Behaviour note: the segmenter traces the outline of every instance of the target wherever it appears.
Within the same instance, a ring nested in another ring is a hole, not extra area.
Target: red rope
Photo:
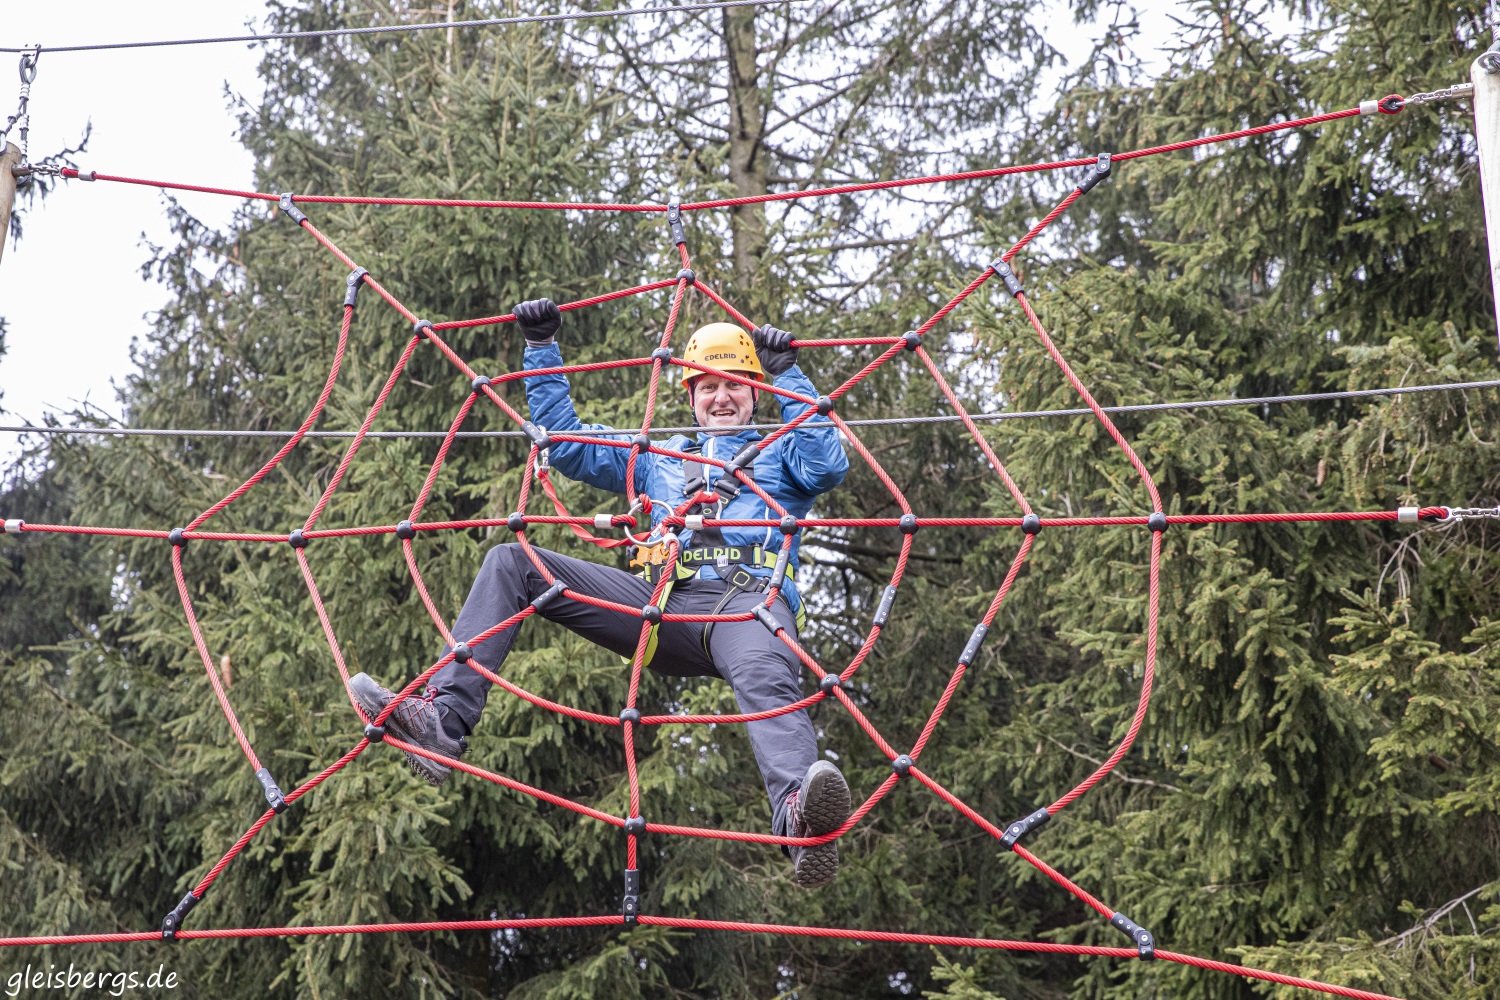
[[[182,546],[173,545],[171,559],[173,573],[182,606],[194,642],[219,705],[253,771],[260,771],[261,765],[230,703],[200,627],[190,595],[182,565]]]
[[[537,375],[650,366],[642,435],[650,431],[666,362],[645,358],[509,372],[482,382],[464,399],[431,464],[407,521],[418,531],[460,530],[505,525],[509,519],[472,519],[417,523],[461,427],[481,394],[517,424],[523,417],[496,392],[495,384]],[[493,684],[539,707],[582,722],[621,727],[629,793],[628,817],[641,817],[641,783],[635,743],[638,725],[748,723],[799,711],[829,697],[823,690],[789,704],[749,714],[643,716],[638,723],[557,703],[519,687],[469,658],[468,665]],[[513,322],[511,314],[426,324],[412,336],[304,525],[304,539],[391,534],[393,525],[313,530],[414,351],[425,341],[470,380],[477,375],[436,332]],[[1133,958],[1136,949],[642,916],[645,925]],[[1161,534],[1152,533],[1143,677],[1133,720],[1120,744],[1090,776],[1047,808],[1054,815],[1092,788],[1128,753],[1145,719],[1153,684],[1159,631]],[[539,919],[180,931],[182,939],[530,927],[608,926],[621,918],[609,916]],[[523,524],[515,539],[549,586],[558,583],[525,536],[527,524],[561,524],[593,543],[615,548],[629,540],[599,539],[584,529],[593,519],[570,516],[546,473],[536,470],[537,448],[532,446],[516,502]],[[182,537],[190,540],[286,542],[280,534],[196,530],[263,480],[303,438],[327,405],[347,344],[352,308],[345,308],[337,350],[319,398],[298,431],[260,470],[189,524]],[[1090,165],[1091,158],[693,203],[683,209],[714,208]],[[835,840],[857,827],[899,781],[892,772],[835,832],[807,838],[647,823],[649,832],[772,845],[810,846]],[[1070,367],[1022,293],[1015,295],[1041,343],[1141,478],[1156,512],[1162,501],[1148,469]],[[596,295],[560,307],[577,309],[674,286],[673,299],[658,347],[669,348],[685,294],[695,288],[747,329],[754,324],[712,288],[678,277]],[[627,819],[389,737],[385,742],[513,791],[619,828]],[[666,206],[313,196],[296,199],[305,204],[321,203],[466,207],[663,211]],[[1395,520],[1396,511],[1170,515],[1167,524],[1271,523]],[[191,632],[225,715],[252,766],[260,766],[218,679],[189,597],[179,545],[173,545],[173,572]],[[636,528],[634,470],[644,452],[724,467],[725,463],[632,441],[564,433],[552,440],[628,449],[627,492],[633,511],[610,517],[610,524]],[[1028,502],[920,342],[916,352],[1023,513],[1032,513]],[[881,352],[827,396],[836,403],[903,349],[903,337],[867,337],[793,342],[798,346],[882,347]],[[1188,965],[1351,997],[1377,999],[1379,995],[1158,950],[1157,957]],[[1354,109],[1118,154],[1124,160],[1314,124],[1358,114]],[[804,404],[805,410],[759,442],[762,449],[804,425],[816,412],[816,399],[677,358],[671,364],[724,377]],[[347,689],[349,670],[305,551],[299,546],[294,553],[337,670]],[[972,656],[959,659],[908,757],[920,759],[972,664]],[[828,417],[889,492],[904,516],[913,512],[897,484],[836,412]],[[1003,840],[1004,832],[912,763],[905,772],[992,836]],[[1017,843],[1013,852],[1096,912],[1110,918],[1112,909]],[[409,536],[402,538],[402,554],[421,602],[450,648],[456,644],[422,577]],[[979,625],[991,627],[1036,540],[1027,533]],[[267,809],[193,890],[200,897],[276,814]],[[153,940],[160,935],[151,932],[0,939],[0,945]],[[830,691],[876,747],[893,760],[898,754],[844,688]],[[21,530],[159,539],[170,533],[158,530],[22,524]],[[292,804],[357,758],[369,744],[361,738],[352,749],[284,797]],[[455,657],[451,651],[406,684],[374,720],[377,726]],[[641,619],[626,700],[627,709],[636,709],[651,626]],[[1002,256],[1008,262],[1067,211],[1082,193],[1077,187]],[[920,339],[997,272],[987,267],[917,329]],[[956,518],[921,517],[917,527],[1016,527],[1018,517]],[[900,527],[900,518],[800,518],[798,527]],[[269,200],[277,196],[94,174],[100,180]],[[1144,515],[1043,519],[1043,527],[1147,524]],[[642,619],[641,609],[564,587],[564,598]],[[471,649],[513,627],[535,612],[531,605],[466,641]],[[866,661],[882,630],[875,624],[840,677],[847,682]],[[776,635],[817,678],[828,672],[784,629]],[[525,514],[534,477],[557,511],[556,516]],[[355,262],[305,218],[299,223],[319,244],[352,269]],[[418,318],[371,276],[363,282],[410,323]],[[663,614],[671,622],[748,621],[753,614],[730,615]],[[659,606],[680,553],[675,545],[650,599]],[[706,519],[707,526],[778,527],[779,519]],[[903,535],[890,587],[900,585],[914,542]],[[783,517],[786,510],[761,487],[741,475],[742,483]],[[627,836],[627,866],[638,864],[637,837]],[[1447,518],[1446,507],[1419,510],[1419,519]],[[690,498],[664,522],[681,526]],[[650,524],[651,500],[642,494],[638,504]],[[677,245],[683,268],[691,266],[685,245]],[[354,719],[365,721],[351,695]]]
[[[288,441],[253,475],[228,495],[197,516],[187,525],[186,530],[194,530],[238,499],[278,465],[302,439],[315,423],[326,405],[338,376],[347,345],[354,307],[346,305],[343,311],[343,318],[332,364],[322,390],[313,407],[301,425]]]
[[[942,183],[950,183],[1094,165],[1095,157],[1077,158],[881,181],[872,181],[761,195],[683,203],[680,208],[685,211],[731,207]],[[354,196],[295,195],[296,204],[351,204],[355,205],[644,212],[666,212],[667,205],[647,203],[554,202]],[[1115,154],[1113,160],[1128,160],[1302,127],[1359,115],[1358,107]],[[277,202],[280,196],[263,192],[201,186],[92,172],[93,180]],[[65,178],[76,179],[80,171],[66,167],[60,172]]]

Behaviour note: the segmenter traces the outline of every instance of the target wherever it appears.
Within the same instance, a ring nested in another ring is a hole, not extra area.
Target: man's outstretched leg
[[[774,834],[799,837],[819,836],[839,829],[853,808],[849,787],[835,764],[818,758],[817,739],[806,709],[745,724],[772,806]],[[754,713],[792,704],[803,696],[800,683],[801,664],[792,651],[757,621],[715,624],[708,645],[719,674],[732,684],[741,713]],[[794,880],[803,887],[815,887],[832,881],[840,866],[836,841],[807,847],[791,847],[787,851],[794,863]],[[764,594],[747,593],[737,596],[724,611],[741,614],[764,602]],[[795,616],[780,599],[770,608],[789,635],[795,636]]]
[[[455,660],[435,673],[425,691],[400,703],[387,721],[388,730],[399,739],[454,759],[467,750],[466,736],[477,726],[492,684],[469,666]],[[517,542],[493,547],[486,556],[452,632],[461,643],[520,611],[550,586]],[[553,576],[576,591],[638,607],[648,604],[652,590],[644,581],[624,571],[535,548]],[[632,655],[639,637],[641,619],[559,597],[539,613],[619,655]],[[472,647],[472,659],[496,674],[514,643],[517,629],[510,628]],[[368,717],[374,719],[394,695],[362,672],[351,678],[351,691]],[[433,784],[442,784],[452,768],[410,752],[405,755],[412,770]]]

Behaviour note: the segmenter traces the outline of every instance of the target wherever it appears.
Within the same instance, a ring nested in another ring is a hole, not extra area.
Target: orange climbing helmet
[[[765,382],[765,374],[748,333],[737,325],[725,322],[707,324],[694,332],[688,341],[682,356],[683,360],[708,367],[749,376],[757,381]],[[705,373],[686,367],[683,371],[682,386],[690,391],[692,382]]]

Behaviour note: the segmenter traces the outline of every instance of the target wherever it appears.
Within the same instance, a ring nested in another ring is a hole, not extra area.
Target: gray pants
[[[704,624],[665,622],[659,626],[657,647],[649,668],[669,676],[716,676],[730,682],[742,714],[780,707],[801,699],[800,662],[784,643],[757,621],[717,623],[711,631],[708,656],[702,643]],[[518,543],[506,543],[489,550],[452,632],[461,641],[469,639],[525,607],[549,587]],[[745,724],[772,806],[774,834],[786,833],[786,800],[818,757],[815,733],[805,710]],[[640,608],[651,601],[652,587],[628,572],[535,548],[550,572],[575,591]],[[642,619],[558,597],[539,614],[620,655],[634,656]],[[458,720],[464,736],[477,726],[492,684],[468,666],[454,661],[437,672],[430,681],[449,731]],[[721,581],[696,579],[676,582],[664,609],[668,613],[705,614],[713,612],[729,586]],[[511,628],[474,647],[474,659],[497,674],[512,646],[518,629]],[[720,613],[743,613],[764,602],[765,594],[740,593]],[[796,636],[794,615],[780,599],[770,609],[791,636]]]

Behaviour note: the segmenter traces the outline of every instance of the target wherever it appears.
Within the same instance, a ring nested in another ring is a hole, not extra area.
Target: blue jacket
[[[850,465],[835,427],[803,425],[766,448],[754,462],[754,481],[796,518],[808,516],[815,497],[840,485]],[[623,495],[629,449],[571,442],[554,442],[550,449],[550,464],[567,477]],[[580,421],[570,397],[570,383],[565,375],[534,375],[524,379],[531,420],[551,432],[586,432],[609,429]],[[637,460],[635,489],[652,497],[653,539],[659,537],[658,522],[685,501],[683,461],[647,452]],[[730,435],[696,434],[702,456],[727,462],[746,442],[761,439],[759,432],[745,431]],[[776,519],[780,516],[750,489],[742,489],[738,497],[723,507],[724,519]],[[781,546],[780,528],[771,526],[760,528],[723,528],[726,543],[743,546],[759,545],[775,553]],[[800,367],[794,366],[774,379],[774,385],[811,398],[818,393]],[[555,344],[526,349],[524,363],[527,369],[563,366],[562,354]],[[799,416],[809,406],[787,397],[776,396],[784,422]],[[678,434],[661,443],[673,451],[688,451],[694,439]],[[792,580],[782,590],[794,612],[802,603]],[[790,567],[796,573],[801,532],[793,536]],[[711,484],[723,470],[705,463],[704,472]],[[749,567],[755,575],[770,576],[771,568]],[[683,531],[679,537],[690,547],[692,532]],[[705,567],[699,573],[713,576],[713,569]]]

